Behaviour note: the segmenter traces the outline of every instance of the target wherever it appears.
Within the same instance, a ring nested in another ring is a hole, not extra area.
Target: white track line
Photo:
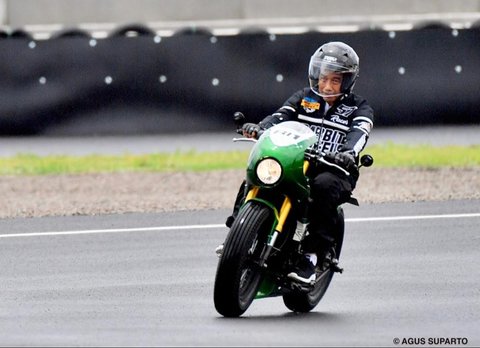
[[[37,232],[25,233],[0,234],[0,238],[30,237],[45,236],[79,235],[86,234],[115,233],[141,232],[158,231],[181,230],[211,229],[226,228],[224,224],[207,224],[203,225],[190,225],[168,226],[137,228],[107,229],[84,230],[68,231]],[[388,221],[416,220],[437,219],[471,218],[476,218],[480,217],[480,213],[470,213],[468,214],[455,214],[433,215],[404,216],[382,217],[356,218],[348,218],[344,220],[347,222],[365,222]]]
[[[173,226],[152,227],[140,228],[107,229],[87,230],[66,231],[44,232],[21,233],[9,234],[1,234],[0,238],[23,237],[48,236],[65,235],[97,234],[104,233],[116,233],[139,232],[157,231],[174,230],[201,229],[210,229],[224,227],[226,228],[225,225],[215,224],[209,224],[205,225],[195,225]]]
[[[386,221],[390,221],[413,220],[437,219],[465,218],[469,218],[480,217],[480,213],[465,213],[463,214],[453,214],[431,215],[405,216],[389,217],[381,217],[359,218],[348,218],[344,220],[347,222],[363,222]]]

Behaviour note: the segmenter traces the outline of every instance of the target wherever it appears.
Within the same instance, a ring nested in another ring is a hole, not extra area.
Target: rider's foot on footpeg
[[[287,277],[300,283],[307,284],[311,284],[315,283],[316,277],[315,270],[315,266],[310,260],[310,259],[305,256],[303,256],[293,270],[293,271],[287,274]]]

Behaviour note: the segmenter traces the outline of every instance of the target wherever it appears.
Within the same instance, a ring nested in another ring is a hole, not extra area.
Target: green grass
[[[20,154],[13,157],[0,158],[0,175],[34,175],[90,173],[132,171],[204,171],[222,169],[241,169],[245,167],[249,151],[215,152],[191,152],[162,153],[143,155],[124,154],[116,156],[100,155],[78,156],[40,156],[29,154]],[[408,146],[389,143],[384,145],[369,146],[364,152],[372,155],[375,160],[374,167],[419,167],[426,168],[449,167],[473,167],[480,166],[480,146],[450,146],[436,147],[424,145],[418,146]]]
[[[32,175],[55,174],[67,174],[132,171],[201,171],[244,167],[248,156],[248,152],[226,152],[204,153],[191,151],[189,152],[161,153],[142,155],[125,154],[116,156],[106,155],[71,156],[39,156],[31,154],[20,154],[13,157],[0,158],[0,175]]]

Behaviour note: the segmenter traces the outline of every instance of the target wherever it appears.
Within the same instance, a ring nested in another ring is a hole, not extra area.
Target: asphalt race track
[[[0,329],[0,345],[5,346],[397,346],[450,346],[455,337],[458,346],[480,346],[480,271],[478,265],[480,253],[480,201],[429,202],[365,205],[360,207],[346,206],[347,230],[341,262],[346,272],[335,277],[323,301],[309,314],[296,314],[288,311],[280,298],[256,300],[242,318],[226,320],[215,312],[212,296],[217,259],[213,250],[224,238],[227,229],[221,225],[228,211],[204,211],[155,214],[134,214],[13,219],[0,219]]]
[[[152,214],[134,214],[8,219],[0,219],[0,346],[455,346],[480,346],[480,271],[477,263],[480,258],[480,200],[468,201],[422,202],[353,206],[346,206],[347,230],[341,262],[345,274],[335,276],[325,297],[312,313],[302,315],[289,312],[281,298],[256,300],[242,318],[226,319],[218,315],[213,305],[213,285],[217,261],[214,250],[228,232],[223,223],[228,211],[205,211]],[[217,134],[152,137],[32,138],[0,138],[0,156],[26,152],[39,154],[140,153],[196,149],[200,151],[249,149],[251,144],[231,143],[234,132]],[[379,129],[374,132],[369,144],[387,142],[471,145],[480,143],[479,126],[433,127],[405,129]]]

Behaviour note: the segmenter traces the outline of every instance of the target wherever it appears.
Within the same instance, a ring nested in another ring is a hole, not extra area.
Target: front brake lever
[[[232,141],[235,142],[255,142],[255,144],[258,140],[254,138],[248,138],[244,137],[242,138],[233,138]]]
[[[319,159],[319,161],[325,164],[325,165],[333,167],[339,170],[345,174],[346,176],[350,176],[350,173],[346,170],[340,166],[331,162],[327,161],[324,156]]]

